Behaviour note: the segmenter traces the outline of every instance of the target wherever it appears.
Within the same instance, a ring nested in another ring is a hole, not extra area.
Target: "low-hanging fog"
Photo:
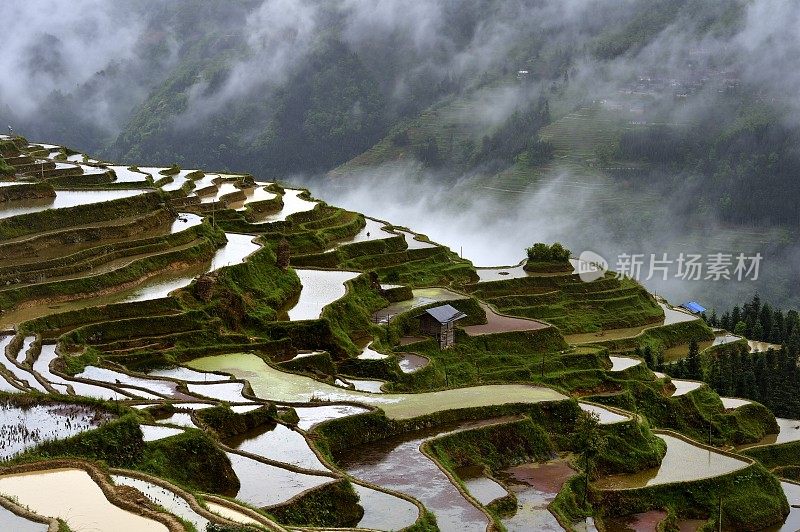
[[[751,231],[726,227],[710,215],[687,215],[680,207],[681,197],[672,190],[659,191],[663,201],[656,205],[644,201],[638,192],[624,189],[612,181],[588,182],[580,176],[564,172],[552,175],[513,194],[497,196],[481,177],[465,176],[456,182],[440,180],[416,165],[393,165],[368,169],[351,179],[304,178],[297,175],[296,181],[310,185],[316,195],[334,205],[339,205],[396,225],[406,226],[452,249],[478,266],[515,265],[525,258],[525,248],[536,242],[562,242],[578,257],[582,251],[592,251],[604,257],[612,270],[619,268],[620,255],[644,255],[640,280],[651,290],[676,304],[691,299],[699,299],[710,307],[725,308],[733,301],[744,300],[756,292],[771,300],[787,304],[797,304],[789,299],[800,251],[796,244],[784,245],[779,242],[780,231],[752,236]],[[658,269],[648,280],[651,253],[661,260],[666,252],[668,260],[677,260],[680,255],[698,254],[763,255],[757,279],[706,281],[680,280],[677,263],[670,264],[666,282]],[[621,197],[633,209],[648,209],[645,214],[638,210],[635,220],[627,209],[618,209]]]
[[[125,163],[212,167],[252,172],[261,180],[286,179],[311,184],[318,197],[424,233],[481,265],[517,263],[534,241],[562,241],[576,253],[590,249],[606,257],[613,267],[618,254],[764,253],[760,281],[753,283],[646,282],[675,302],[692,297],[724,307],[757,291],[777,304],[799,305],[796,221],[781,226],[721,221],[716,203],[693,204],[703,183],[675,173],[635,186],[567,164],[550,165],[536,181],[505,191],[493,179],[515,164],[509,159],[490,166],[427,169],[412,157],[372,166],[348,166],[333,179],[325,174],[438,103],[461,99],[466,103],[452,122],[477,143],[512,115],[544,97],[550,100],[553,119],[596,102],[628,108],[646,100],[650,119],[678,125],[723,112],[720,100],[724,83],[748,88],[756,101],[776,111],[789,129],[800,129],[800,73],[795,64],[800,52],[800,4],[792,0],[688,1],[638,0],[424,0],[409,3],[390,0],[249,0],[198,3],[186,1],[12,0],[0,4],[0,16],[8,22],[0,61],[0,122],[35,140],[62,143]],[[347,107],[325,108],[320,100],[326,78],[301,85],[305,78],[326,67],[317,55],[322,41],[335,41],[371,83],[360,91],[373,101],[353,100]],[[636,26],[642,39],[620,54],[599,55],[590,51],[606,28]],[[329,148],[340,117],[352,122],[368,120],[356,141],[344,136],[343,149],[315,160],[309,149]],[[293,104],[292,95],[313,91],[309,111],[280,123],[274,118]],[[640,94],[643,79],[670,80],[662,95]],[[678,13],[668,24],[644,17],[649,11],[670,12]],[[519,68],[533,70],[527,83],[507,82]],[[321,130],[297,134],[313,117]],[[298,135],[295,144],[275,144],[275,137]],[[672,98],[684,86],[698,87],[685,98]],[[279,165],[266,162],[287,151],[292,151]],[[618,21],[629,14],[628,26]]]

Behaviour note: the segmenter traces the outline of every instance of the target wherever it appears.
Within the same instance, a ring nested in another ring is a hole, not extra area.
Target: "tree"
[[[699,346],[697,341],[693,339],[690,343],[688,356],[687,357],[686,370],[688,378],[697,380],[702,378],[699,351]]]
[[[647,366],[651,369],[656,369],[658,364],[653,352],[651,346],[647,345],[644,349],[643,357]]]
[[[558,242],[551,245],[545,243],[537,242],[526,250],[529,262],[568,262],[571,255],[571,251]]]
[[[584,470],[586,477],[586,488],[584,494],[584,499],[589,490],[589,481],[591,477],[591,472],[598,456],[603,453],[607,446],[607,437],[602,430],[600,426],[600,419],[597,413],[581,411],[576,419],[575,430],[575,449],[583,459],[584,463]]]

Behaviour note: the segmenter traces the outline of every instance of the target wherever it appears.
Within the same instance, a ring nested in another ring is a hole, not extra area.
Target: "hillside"
[[[720,396],[702,382],[672,378],[656,371],[694,371],[693,378],[712,378],[719,350],[743,341],[651,295],[636,282],[607,274],[587,283],[575,273],[577,260],[492,269],[478,268],[422,234],[331,205],[285,183],[254,181],[253,176],[168,167],[118,166],[57,146],[4,136],[0,150],[15,174],[0,183],[6,201],[0,206],[0,280],[0,344],[6,354],[0,372],[6,413],[44,408],[40,423],[54,428],[44,443],[5,420],[15,446],[0,475],[0,500],[11,516],[31,524],[60,518],[70,530],[82,527],[81,512],[43,504],[15,480],[29,478],[38,493],[51,494],[55,476],[60,484],[101,488],[107,504],[93,518],[170,531],[245,523],[276,531],[297,526],[379,529],[436,530],[554,527],[592,529],[650,520],[663,526],[700,527],[751,530],[796,521],[795,473],[796,421],[778,418],[757,402]],[[443,350],[418,318],[425,310],[450,304],[458,314],[451,346]],[[705,346],[679,365],[670,364],[687,344]],[[408,476],[391,474],[401,463]]]

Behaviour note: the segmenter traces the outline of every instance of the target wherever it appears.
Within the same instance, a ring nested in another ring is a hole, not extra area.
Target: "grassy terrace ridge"
[[[467,291],[493,305],[502,313],[516,316],[541,319],[558,327],[565,334],[600,331],[606,329],[618,329],[639,326],[657,322],[663,318],[663,311],[659,308],[654,299],[641,285],[630,279],[625,278],[619,279],[608,273],[605,278],[588,283],[584,282],[576,275],[565,274],[553,276],[536,276],[479,283],[465,286]]]
[[[233,435],[258,434],[266,440],[280,429],[292,430],[302,445],[277,458],[275,445],[245,452],[292,475],[305,471],[290,460],[306,452],[316,457],[331,482],[299,493],[257,514],[290,526],[353,527],[370,511],[369,501],[356,501],[360,484],[336,465],[354,448],[392,438],[412,438],[419,430],[490,420],[499,421],[433,438],[423,445],[423,454],[436,462],[466,499],[475,503],[455,473],[460,466],[477,466],[494,478],[506,467],[566,456],[575,470],[549,508],[565,528],[584,517],[622,515],[653,509],[666,510],[673,516],[715,520],[714,498],[725,492],[724,524],[750,530],[758,522],[778,522],[786,507],[774,476],[767,469],[793,475],[795,443],[749,448],[742,453],[759,461],[729,475],[615,494],[596,488],[604,477],[645,472],[660,465],[667,447],[654,431],[666,429],[720,448],[756,444],[779,428],[772,413],[757,402],[728,411],[708,385],[674,397],[668,378],[660,379],[643,363],[615,372],[609,356],[648,347],[656,351],[714,337],[702,320],[667,323],[659,302],[635,281],[608,276],[586,284],[564,263],[530,261],[528,277],[481,282],[473,265],[442,245],[409,245],[411,236],[388,224],[380,238],[366,237],[364,215],[316,200],[303,188],[300,197],[317,205],[279,221],[261,223],[290,203],[286,184],[268,187],[276,198],[244,204],[241,190],[204,204],[192,194],[203,173],[193,171],[182,185],[98,204],[37,212],[0,220],[0,256],[16,257],[0,264],[0,309],[17,309],[43,302],[46,315],[18,324],[8,353],[22,362],[8,370],[35,371],[41,339],[59,346],[50,370],[66,379],[91,365],[117,371],[118,380],[96,384],[131,393],[147,391],[148,380],[175,390],[173,398],[103,401],[64,395],[59,400],[95,405],[114,414],[115,419],[97,429],[39,445],[12,459],[15,465],[72,459],[154,475],[201,499],[203,493],[232,496],[242,487],[223,443]],[[83,308],[58,308],[58,302],[91,294],[113,292],[176,264],[181,268],[209,260],[224,248],[225,232],[252,235],[260,247],[243,261],[198,274],[164,298]],[[314,295],[316,286],[302,286],[297,268],[356,272],[342,287],[344,295],[321,306],[314,319],[291,321],[286,318],[304,290]],[[418,315],[428,308],[448,303],[467,316],[457,323],[454,346],[444,350],[420,333]],[[586,416],[576,398],[606,407],[622,420],[594,427],[604,442],[585,471]],[[181,408],[181,401],[198,402],[192,391],[213,380],[224,395],[205,411]],[[63,176],[45,183],[14,185],[6,194],[50,193],[79,182]],[[169,418],[186,431],[147,442],[140,426]],[[511,497],[480,509],[499,528],[517,504]],[[203,223],[173,234],[168,229],[181,211],[202,215]],[[324,419],[313,427],[303,416],[316,406],[356,414]],[[344,387],[340,379],[383,380],[381,394]],[[436,530],[434,514],[423,510],[408,530]],[[493,311],[530,325],[531,329],[502,330]],[[164,187],[186,175],[175,165],[154,178]],[[439,300],[415,299],[415,288],[446,288]],[[376,323],[381,310],[398,303],[403,310],[388,323]],[[225,189],[252,184],[252,176],[224,176]],[[31,390],[14,398],[34,404],[54,399]],[[40,150],[21,142],[6,147],[14,156]],[[262,406],[246,413],[228,405],[250,400]],[[101,180],[81,183],[85,190],[110,188]],[[411,358],[425,362],[412,372],[404,364]],[[150,409],[131,408],[131,402],[156,403]],[[285,489],[269,480],[259,490]],[[206,191],[213,194],[222,183],[210,183]],[[413,126],[424,136],[425,119]],[[370,341],[373,356],[360,356]],[[162,369],[166,378],[145,375]],[[17,354],[24,342],[34,348]],[[193,384],[176,379],[191,374]]]

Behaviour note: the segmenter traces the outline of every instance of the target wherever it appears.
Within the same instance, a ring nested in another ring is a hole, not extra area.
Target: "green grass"
[[[509,315],[543,320],[556,326],[565,334],[592,332],[611,329],[635,327],[657,322],[663,318],[663,312],[649,293],[634,281],[626,278],[618,279],[611,276],[589,283],[582,282],[576,275],[519,278],[468,285],[466,289],[476,296],[492,304],[501,312]]]

